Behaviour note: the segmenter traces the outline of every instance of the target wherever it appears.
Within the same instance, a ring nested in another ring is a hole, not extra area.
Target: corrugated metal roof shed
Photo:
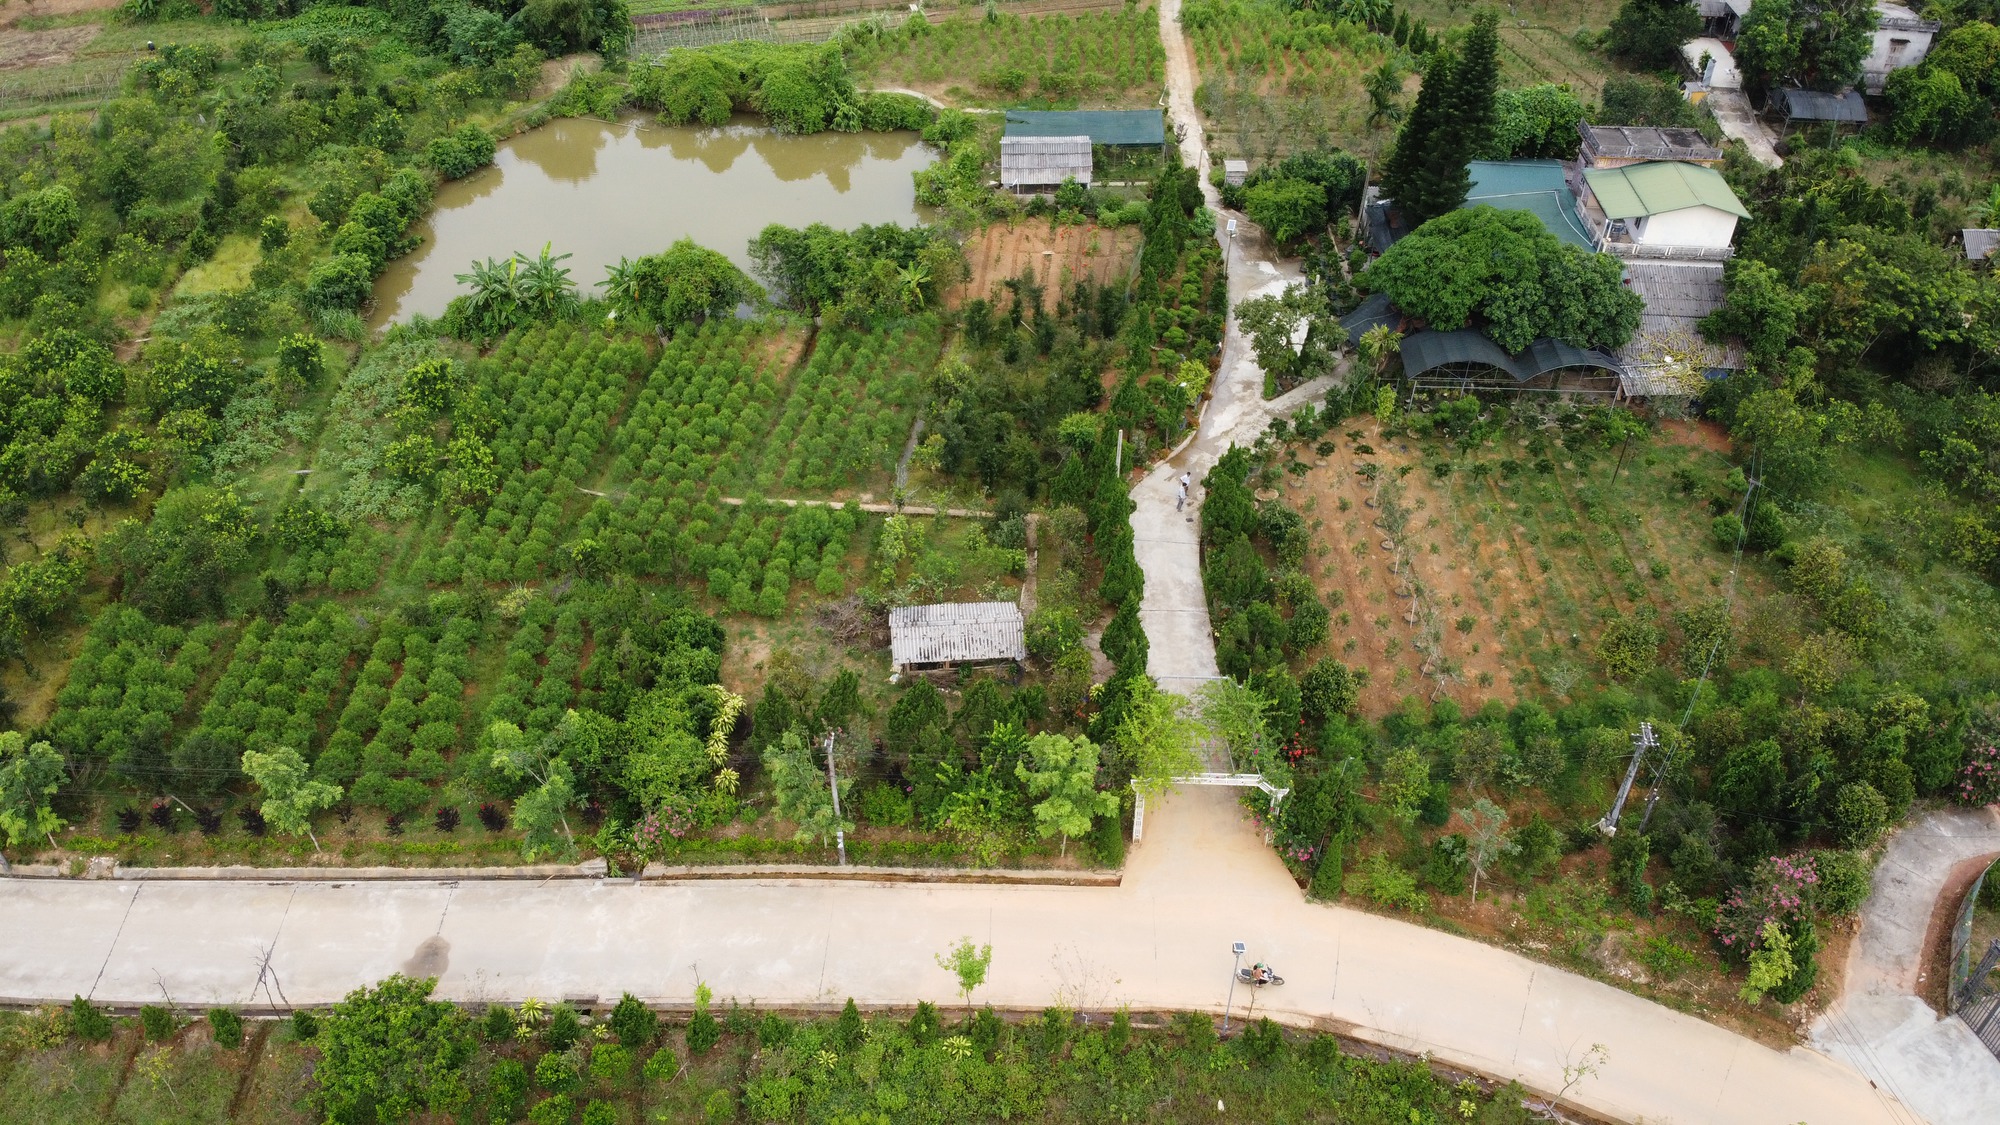
[[[1681,263],[1652,261],[1630,261],[1625,264],[1625,282],[1644,301],[1639,330],[1618,355],[1630,373],[1652,364],[1657,357],[1649,353],[1661,339],[1676,336],[1691,337],[1702,350],[1708,366],[1734,370],[1742,367],[1743,357],[1740,345],[1712,345],[1700,336],[1699,321],[1722,305],[1725,299],[1724,266],[1716,262]],[[1651,394],[1626,386],[1626,394]]]
[[[1094,144],[1119,146],[1163,144],[1165,139],[1164,118],[1160,110],[1041,111],[1009,110],[1005,116],[1005,137],[1087,135]]]
[[[1621,219],[1656,215],[1704,205],[1746,219],[1751,217],[1718,171],[1702,165],[1671,161],[1660,161],[1584,171],[1584,177],[1608,218]]]
[[[1057,186],[1070,178],[1086,186],[1090,184],[1093,167],[1091,141],[1086,135],[1063,137],[1005,137],[1001,145],[1000,179],[1003,186]]]
[[[1789,121],[1823,121],[1865,124],[1868,119],[1865,102],[1860,91],[1850,89],[1838,95],[1803,89],[1779,89],[1772,95]]]
[[[1647,316],[1685,320],[1698,320],[1719,308],[1725,300],[1724,265],[1716,262],[1682,263],[1631,261],[1625,264],[1625,279],[1629,288],[1639,295],[1645,303],[1642,319]]]
[[[892,608],[889,615],[893,665],[899,669],[922,666],[1026,659],[1024,619],[1018,604],[1011,602],[984,602],[980,603],[950,603]]]
[[[1991,261],[2000,253],[2000,229],[1971,228],[1961,231],[1967,258],[1972,261]]]

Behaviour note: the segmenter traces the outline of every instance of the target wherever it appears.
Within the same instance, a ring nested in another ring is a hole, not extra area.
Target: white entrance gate
[[[1275,786],[1260,774],[1248,773],[1227,774],[1223,773],[1204,773],[1172,778],[1170,784],[1174,786],[1182,785],[1215,786],[1260,789],[1270,796],[1271,819],[1267,820],[1266,837],[1268,843],[1270,832],[1269,823],[1276,818],[1282,800],[1289,792],[1289,788]],[[1145,795],[1135,780],[1131,783],[1136,794],[1132,835],[1134,843],[1143,838],[1145,811]]]

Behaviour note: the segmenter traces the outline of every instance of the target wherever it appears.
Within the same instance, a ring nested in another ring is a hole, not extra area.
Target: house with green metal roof
[[[1751,216],[1719,173],[1711,167],[1676,161],[1652,161],[1615,167],[1584,170],[1583,212],[1598,228],[1603,250],[1625,257],[1678,257],[1713,260],[1729,257],[1736,223]]]

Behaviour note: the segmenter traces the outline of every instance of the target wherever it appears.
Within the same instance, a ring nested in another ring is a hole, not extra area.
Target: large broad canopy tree
[[[314,1071],[313,1102],[327,1122],[342,1125],[372,1125],[406,1121],[423,1112],[443,1118],[467,1103],[470,1091],[465,1067],[475,1048],[467,1018],[454,1004],[429,999],[435,979],[414,980],[395,974],[374,987],[353,991],[326,1016],[315,1042],[321,1059]]]
[[[1438,331],[1477,327],[1510,352],[1519,352],[1539,337],[1552,337],[1578,346],[1617,349],[1637,330],[1643,300],[1621,284],[1622,267],[1617,259],[1560,242],[1531,214],[1482,206],[1452,212],[1429,222],[1401,240],[1359,276],[1362,287],[1387,295],[1395,305]]]
[[[1743,19],[1736,44],[1735,59],[1748,89],[1761,89],[1780,84],[1836,92],[1849,88],[1860,79],[1863,64],[1871,50],[1878,18],[1874,0],[1757,0]]]
[[[230,490],[195,484],[168,492],[155,504],[150,522],[124,521],[105,538],[100,557],[122,574],[125,600],[160,621],[177,622],[221,609],[223,588],[237,567],[247,561],[258,530],[249,508]]]
[[[1681,45],[1701,33],[1702,19],[1696,6],[1691,0],[1625,0],[1606,32],[1605,45],[1608,52],[1647,70],[1663,70],[1673,67],[1679,60]]]
[[[740,303],[762,301],[763,290],[722,254],[683,237],[662,253],[633,260],[622,259],[610,269],[604,285],[610,302],[623,317],[670,331],[699,324],[711,316],[726,314]]]

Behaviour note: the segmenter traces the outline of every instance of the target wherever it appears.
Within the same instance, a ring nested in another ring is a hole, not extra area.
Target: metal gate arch
[[[1260,774],[1250,773],[1203,773],[1170,778],[1169,787],[1187,785],[1262,789],[1271,799],[1270,810],[1274,821],[1284,797],[1290,792],[1289,787],[1275,786]],[[1143,839],[1146,799],[1145,792],[1135,778],[1131,783],[1135,796],[1132,841],[1137,842]],[[1265,842],[1269,842],[1270,831],[1267,822]]]

